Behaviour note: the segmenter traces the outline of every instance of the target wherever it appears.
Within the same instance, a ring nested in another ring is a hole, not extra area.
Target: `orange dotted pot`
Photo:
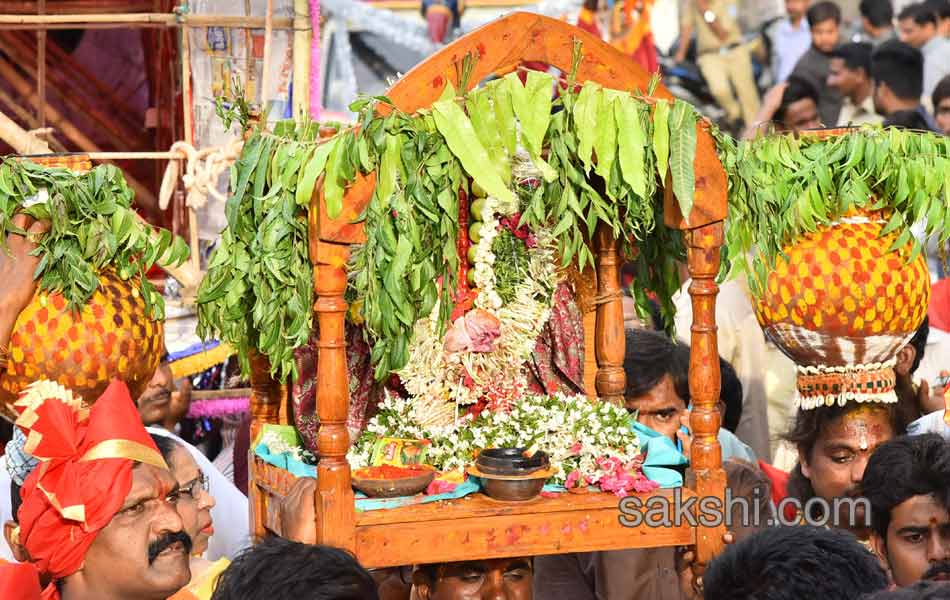
[[[29,384],[39,379],[53,380],[73,391],[90,404],[100,396],[112,379],[120,379],[127,383],[133,398],[137,398],[145,389],[162,357],[164,341],[162,324],[148,317],[145,304],[134,282],[125,282],[109,271],[100,275],[100,287],[81,311],[71,311],[62,295],[38,292],[17,319],[8,347],[10,359],[6,371],[0,374],[0,409],[9,416],[15,416],[12,405],[19,393]]]
[[[803,238],[784,250],[789,260],[779,258],[756,308],[758,319],[766,334],[799,366],[799,403],[805,408],[845,401],[896,401],[893,391],[894,377],[892,367],[897,353],[910,339],[925,317],[930,295],[930,277],[924,257],[920,255],[908,263],[912,244],[888,253],[898,234],[880,235],[887,220],[878,214],[854,214]]]

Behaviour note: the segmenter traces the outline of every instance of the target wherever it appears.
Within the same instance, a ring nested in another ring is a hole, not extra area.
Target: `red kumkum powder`
[[[357,470],[355,474],[357,477],[365,479],[377,479],[382,480],[399,479],[413,477],[423,474],[427,469],[420,467],[399,467],[388,465],[381,465],[383,466],[368,467]]]

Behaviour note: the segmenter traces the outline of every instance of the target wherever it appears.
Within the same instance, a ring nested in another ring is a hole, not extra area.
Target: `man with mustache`
[[[5,349],[18,316],[34,295],[37,282],[32,278],[40,258],[32,255],[37,246],[31,237],[11,234],[6,239],[7,251],[0,251],[0,279],[4,284],[0,289],[0,371],[4,370],[8,358]],[[218,504],[212,511],[215,522],[221,524],[218,532],[211,540],[207,556],[209,560],[233,556],[249,544],[249,525],[247,498],[193,446],[187,445],[188,449],[202,470],[208,475],[211,492]],[[11,529],[16,526],[16,506],[10,506],[19,502],[20,488],[36,463],[22,447],[22,437],[18,429],[13,442],[6,447],[6,454],[0,457],[0,523],[9,524],[6,528]],[[181,415],[170,389],[174,382],[168,365],[162,365],[138,403],[139,413],[146,424],[156,424],[147,429],[153,433],[173,437],[173,433],[165,430],[170,416],[174,422]],[[48,224],[41,221],[34,222],[23,215],[16,215],[12,220],[14,225],[37,236],[48,229]],[[15,557],[6,539],[0,539],[0,560],[13,561]],[[161,401],[167,390],[171,402]]]
[[[31,563],[47,583],[43,600],[164,600],[186,584],[190,578],[189,555],[192,545],[176,509],[180,489],[141,423],[125,383],[115,381],[89,409],[61,385],[42,380],[29,387],[15,404],[20,414],[16,424],[27,434],[27,451],[42,462],[23,483],[17,512],[19,527],[6,526],[17,560]],[[22,589],[23,598],[35,597],[36,590]]]
[[[175,380],[167,360],[163,360],[156,371],[145,390],[136,402],[139,414],[143,423],[147,426],[156,425],[161,426],[166,425],[167,418],[170,411],[172,396],[175,391]]]
[[[899,586],[909,586],[920,580],[950,581],[950,442],[936,434],[925,434],[917,436],[902,436],[881,445],[868,462],[862,485],[863,493],[870,503],[873,529],[871,541],[875,551],[888,565],[894,582]]]

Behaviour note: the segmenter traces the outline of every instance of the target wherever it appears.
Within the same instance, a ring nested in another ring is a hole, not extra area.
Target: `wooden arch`
[[[319,328],[317,378],[318,442],[319,462],[315,505],[317,542],[350,549],[368,567],[495,557],[696,544],[700,568],[721,550],[724,527],[625,528],[618,525],[617,499],[608,494],[565,495],[526,506],[495,504],[480,495],[451,502],[356,514],[346,454],[350,441],[345,423],[349,404],[344,335],[346,265],[350,245],[365,241],[361,223],[353,223],[371,198],[376,179],[372,173],[347,189],[342,215],[335,219],[327,218],[321,192],[314,193],[310,213],[310,245],[316,300],[314,309]],[[716,275],[718,271],[726,206],[726,177],[706,123],[699,123],[695,168],[696,188],[693,212],[684,220],[670,192],[665,193],[666,224],[686,231],[694,319],[691,335],[690,387],[693,404],[691,416],[693,490],[697,495],[723,498],[725,481],[717,435],[720,419],[717,408],[720,375],[715,322]],[[526,61],[544,62],[567,72],[571,67],[575,39],[582,41],[583,57],[578,70],[578,81],[594,81],[611,88],[646,92],[651,77],[622,53],[593,36],[564,22],[529,13],[513,13],[466,35],[418,65],[391,88],[388,94],[398,108],[409,113],[433,104],[449,81],[458,88],[461,62],[469,53],[479,56],[470,79],[472,86],[489,76],[509,73]],[[595,342],[597,395],[608,400],[621,401],[625,382],[623,369],[624,339],[622,304],[619,298],[597,307]],[[266,376],[266,361],[256,356],[252,405],[254,434],[262,423],[277,422],[287,393]],[[606,297],[620,289],[618,243],[606,229],[595,234],[599,292]],[[278,530],[266,484],[256,485],[252,467],[251,507],[256,536],[265,534],[265,521]],[[654,91],[655,98],[670,99],[671,94],[661,85]]]

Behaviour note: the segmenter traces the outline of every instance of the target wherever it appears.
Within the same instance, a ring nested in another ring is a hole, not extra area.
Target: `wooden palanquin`
[[[348,391],[344,334],[346,267],[350,246],[365,241],[361,223],[352,223],[371,199],[375,179],[372,175],[358,180],[346,193],[343,212],[336,220],[327,218],[319,191],[315,192],[310,211],[310,246],[316,299],[314,310],[318,325],[317,407],[320,424],[315,530],[317,542],[350,549],[365,567],[629,548],[696,545],[699,569],[721,550],[724,527],[692,528],[688,522],[665,528],[626,528],[619,523],[618,498],[611,494],[568,494],[517,504],[495,502],[480,494],[452,501],[366,512],[356,512],[346,456],[350,441],[347,429]],[[717,436],[720,419],[717,407],[720,379],[715,320],[716,275],[719,269],[726,205],[726,176],[705,122],[698,126],[695,166],[696,189],[692,213],[684,219],[671,192],[664,192],[666,225],[683,230],[687,241],[693,315],[689,382],[692,399],[691,489],[684,493],[724,498],[725,479]],[[508,74],[527,61],[546,63],[570,72],[575,39],[582,41],[583,57],[577,73],[578,82],[593,81],[614,89],[647,91],[651,76],[621,53],[594,37],[563,22],[533,14],[513,13],[457,40],[410,71],[386,94],[404,112],[412,112],[436,102],[448,81],[459,87],[459,63],[469,52],[479,56],[469,80],[473,85],[489,76]],[[621,294],[619,244],[606,229],[594,234],[598,297],[611,299],[597,305],[587,328],[588,377],[601,401],[622,402],[625,383],[623,367],[625,338]],[[280,533],[274,504],[289,475],[252,458],[250,494],[254,534]],[[252,404],[254,436],[263,423],[286,422],[286,389],[266,377],[266,360],[255,357]],[[661,84],[653,94],[658,100],[672,97]]]

